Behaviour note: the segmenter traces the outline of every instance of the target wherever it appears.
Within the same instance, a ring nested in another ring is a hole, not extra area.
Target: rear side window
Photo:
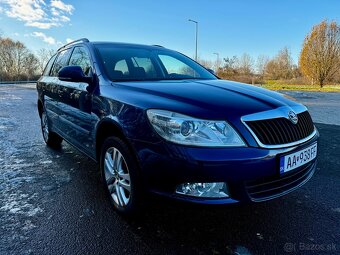
[[[46,66],[43,73],[43,76],[49,76],[51,69],[52,66],[56,57],[56,55],[54,55],[49,61]]]
[[[91,61],[89,55],[84,47],[76,47],[73,52],[70,59],[69,64],[69,65],[73,65],[80,66],[82,69],[85,75],[88,76],[91,68]]]
[[[57,56],[56,60],[53,65],[52,70],[50,75],[53,76],[58,76],[58,74],[59,70],[67,65],[70,53],[70,49],[69,49],[59,52],[59,54]]]

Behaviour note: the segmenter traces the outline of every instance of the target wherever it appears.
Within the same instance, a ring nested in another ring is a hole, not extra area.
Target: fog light
[[[178,194],[197,197],[212,198],[225,198],[229,197],[229,196],[226,183],[222,182],[218,182],[214,183],[184,183],[176,187],[176,193]]]

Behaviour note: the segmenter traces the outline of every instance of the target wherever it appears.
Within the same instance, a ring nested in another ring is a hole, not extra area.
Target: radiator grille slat
[[[279,118],[261,120],[253,121],[246,121],[246,123],[256,136],[262,144],[267,145],[275,145],[286,144],[298,141],[303,139],[307,137],[313,133],[314,129],[314,125],[312,121],[311,117],[308,111],[307,111],[297,114],[298,118],[298,123],[294,124],[289,120],[283,117]]]
[[[245,183],[248,194],[253,201],[264,201],[275,196],[279,196],[292,190],[299,186],[305,182],[311,177],[314,172],[315,168],[315,162],[310,162],[296,171],[295,171],[284,176],[276,176],[270,177],[263,179],[249,181]]]

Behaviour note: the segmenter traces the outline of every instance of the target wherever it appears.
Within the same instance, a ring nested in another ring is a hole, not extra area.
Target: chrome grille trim
[[[264,148],[273,149],[281,148],[290,147],[303,143],[313,138],[313,137],[318,133],[314,125],[314,129],[312,133],[306,137],[300,140],[289,143],[279,144],[263,144],[254,132],[246,122],[249,121],[258,121],[279,118],[283,118],[288,119],[288,113],[292,110],[297,114],[307,111],[306,107],[302,105],[297,105],[295,106],[290,107],[288,106],[284,106],[271,110],[257,113],[248,115],[241,117],[241,122],[245,125],[256,141],[260,147]],[[288,137],[289,136],[289,132],[287,132]],[[277,138],[280,139],[282,138]]]

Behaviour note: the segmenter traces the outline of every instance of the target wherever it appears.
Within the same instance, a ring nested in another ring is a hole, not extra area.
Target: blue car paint
[[[242,116],[274,109],[284,106],[294,107],[300,105],[278,93],[253,86],[234,82],[216,79],[206,80],[195,80],[115,82],[109,80],[93,45],[84,43],[90,53],[96,81],[96,88],[91,94],[83,83],[62,82],[55,77],[48,77],[42,76],[37,83],[39,102],[48,109],[48,116],[51,128],[55,132],[62,135],[64,139],[95,160],[99,161],[96,140],[98,131],[103,123],[112,123],[121,131],[138,159],[144,184],[152,192],[187,201],[211,204],[221,204],[234,203],[242,201],[251,201],[245,189],[245,181],[275,176],[280,177],[278,164],[281,155],[304,148],[317,141],[318,134],[305,143],[286,148],[274,149],[267,149],[259,147],[253,136],[241,121]],[[154,131],[146,115],[147,109],[163,109],[202,119],[213,120],[225,120],[235,128],[247,146],[236,148],[204,148],[174,144],[166,141]],[[227,182],[232,198],[224,199],[207,199],[179,196],[174,193],[176,186],[181,183],[188,182]],[[314,173],[316,159],[310,165],[310,176]]]

